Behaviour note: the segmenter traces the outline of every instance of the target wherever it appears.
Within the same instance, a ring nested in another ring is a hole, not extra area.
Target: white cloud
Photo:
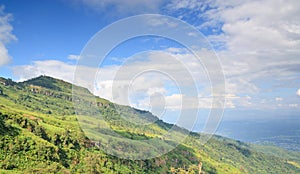
[[[288,106],[292,108],[296,108],[300,105],[296,104],[289,104]]]
[[[300,95],[300,89],[298,89],[296,93],[299,97]]]
[[[225,43],[227,49],[219,52],[220,56],[228,77],[237,76],[247,79],[250,83],[255,80],[268,79],[282,80],[283,77],[292,76],[300,72],[300,23],[300,16],[296,14],[300,13],[300,2],[296,0],[282,1],[276,0],[253,1],[249,0],[236,3],[233,1],[223,1],[215,0],[210,4],[216,8],[206,12],[204,15],[208,20],[209,25],[202,24],[211,27],[215,27],[214,24],[218,25],[222,24],[221,29],[223,33],[214,35],[210,38],[219,42]],[[211,24],[209,21],[214,21],[217,23]],[[282,84],[286,84],[284,81]]]
[[[243,88],[253,88],[249,90],[259,92],[258,84],[268,81],[276,80],[277,85],[287,86],[288,85],[299,85],[293,82],[299,77],[297,75],[300,71],[300,15],[300,1],[294,0],[283,1],[279,0],[272,0],[254,1],[250,0],[240,1],[231,0],[227,1],[220,0],[202,1],[193,0],[179,1],[175,0],[168,6],[172,10],[188,9],[194,12],[202,12],[197,17],[205,22],[199,25],[200,30],[207,29],[214,32],[208,38],[216,45],[220,45],[223,49],[217,51],[222,63],[228,81],[233,85],[243,87],[240,81],[248,85]],[[190,18],[191,13],[187,13],[186,19]]]
[[[299,86],[300,60],[300,15],[300,1],[294,0],[280,1],[282,0],[270,0],[254,1],[250,0],[240,1],[231,0],[227,1],[219,0],[202,1],[190,0],[184,1],[173,1],[169,7],[170,9],[178,12],[182,9],[188,9],[193,12],[186,13],[185,15],[198,14],[197,18],[206,21],[198,26],[200,30],[211,31],[208,39],[213,42],[216,48],[222,48],[216,50],[220,58],[224,71],[226,79],[226,93],[231,93],[240,96],[249,95],[253,96],[251,100],[258,102],[250,102],[252,108],[265,108],[277,106],[275,97],[277,95],[281,95],[279,88],[294,88]],[[269,101],[262,105],[256,104],[260,102],[265,93],[272,93],[273,97],[266,100]],[[289,97],[281,107],[288,107],[288,102],[296,99]],[[190,19],[190,16],[181,16],[179,18]],[[275,90],[279,91],[276,95]],[[277,98],[277,101],[283,101]]]
[[[73,60],[79,60],[80,56],[81,55],[77,55],[72,54],[68,55],[68,59]]]
[[[99,78],[98,88],[103,90],[99,90],[101,96],[105,95],[109,99],[118,103],[126,104],[127,97],[122,95],[127,94],[126,90],[130,85],[130,90],[134,91],[132,100],[138,102],[132,104],[138,107],[148,107],[150,103],[149,96],[151,99],[151,107],[158,107],[163,103],[159,103],[163,95],[164,100],[169,108],[177,108],[181,107],[170,101],[170,97],[174,97],[173,94],[177,94],[178,90],[177,87],[186,88],[185,92],[189,91],[187,88],[194,85],[192,75],[198,81],[196,85],[209,85],[209,80],[200,64],[195,63],[195,57],[192,55],[184,53],[180,54],[177,52],[178,50],[174,48],[163,51],[158,51],[147,53],[143,53],[127,59],[121,66],[108,66],[101,69],[98,74]],[[120,94],[115,94],[115,97],[107,96],[114,90],[121,91]],[[142,56],[142,60],[138,58]],[[107,87],[107,90],[102,88]],[[197,92],[194,96],[197,97]],[[114,89],[109,89],[113,87]]]
[[[284,99],[280,97],[276,97],[275,100],[278,101],[282,101]]]
[[[4,11],[4,6],[0,6],[0,66],[4,65],[10,62],[11,58],[5,45],[12,41],[16,40],[16,38],[12,33],[13,28],[9,22],[12,20],[12,15],[10,14],[6,14]]]
[[[184,108],[182,106],[182,101],[184,96],[181,94],[173,94],[168,96],[156,94],[155,94],[150,97],[139,101],[138,105],[134,105],[138,108],[144,109],[146,108],[153,111],[160,111],[160,112],[164,110],[169,109],[173,111],[177,110],[193,108],[193,109],[198,107],[194,107]],[[155,113],[156,115],[160,115],[159,113]]]
[[[217,48],[216,51],[220,58],[226,79],[226,93],[238,96],[244,96],[251,95],[251,98],[243,97],[239,98],[226,98],[227,102],[227,107],[239,107],[244,106],[259,109],[273,109],[277,107],[278,101],[283,101],[281,107],[289,108],[288,103],[295,103],[296,98],[283,96],[289,94],[280,94],[283,88],[289,89],[299,87],[300,83],[299,79],[300,67],[300,15],[300,1],[294,0],[280,1],[282,0],[266,0],[258,1],[246,0],[242,1],[230,0],[226,1],[220,0],[211,0],[207,1],[193,0],[173,0],[167,7],[171,14],[176,14],[178,18],[186,20],[190,23],[197,25],[200,31],[204,31],[209,33],[208,38],[213,44]],[[282,96],[284,101],[280,97],[274,98],[277,96]],[[182,10],[188,11],[182,14]],[[199,21],[205,21],[200,24]],[[259,103],[264,100],[263,104]]]
[[[47,60],[43,61],[36,61],[31,65],[17,66],[13,68],[13,70],[14,76],[18,77],[18,81],[22,81],[42,75],[46,75],[51,76],[55,78],[62,79],[69,82],[72,82],[74,76],[75,66],[67,64],[63,62],[55,60]]]
[[[5,65],[11,60],[11,57],[8,53],[8,51],[4,44],[0,42],[0,66]]]

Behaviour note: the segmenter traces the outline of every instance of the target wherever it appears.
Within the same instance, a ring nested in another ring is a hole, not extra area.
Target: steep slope
[[[46,76],[41,76],[22,83],[15,83],[8,79],[0,78],[0,172],[6,173],[10,172],[15,173],[127,173],[199,173],[199,169],[204,173],[299,173],[299,158],[284,158],[264,154],[255,150],[251,145],[221,137],[215,136],[204,146],[199,142],[199,137],[204,135],[193,133],[186,139],[184,143],[165,155],[147,160],[124,160],[105,153],[91,140],[87,138],[79,126],[72,100],[72,84]],[[150,113],[129,107],[117,105],[97,97],[95,103],[109,126],[120,135],[126,138],[140,140],[158,137],[166,133],[173,125],[165,123]],[[85,125],[97,130],[101,129],[92,117],[86,117]],[[146,119],[154,123],[143,126],[132,124],[132,120],[137,121]],[[178,135],[187,130],[177,127]],[[81,88],[82,92],[89,93],[87,89]],[[94,110],[90,110],[88,114],[93,114]]]

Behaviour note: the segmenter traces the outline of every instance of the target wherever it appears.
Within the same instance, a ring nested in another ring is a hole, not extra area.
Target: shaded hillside
[[[215,136],[203,146],[200,142],[199,137],[204,136],[193,132],[183,143],[173,150],[162,156],[146,160],[125,160],[107,154],[101,150],[101,145],[104,146],[104,142],[97,147],[95,142],[87,138],[80,127],[75,112],[72,100],[72,85],[63,81],[49,77],[43,76],[21,83],[15,83],[10,80],[1,78],[0,82],[0,172],[7,173],[112,173],[199,173],[199,169],[203,173],[299,173],[299,158],[287,156],[284,157],[273,156],[258,152],[251,145],[221,137]],[[116,105],[106,100],[96,97],[93,101],[83,98],[85,102],[97,107],[98,111],[92,110],[87,111],[87,115],[101,114],[108,125],[118,134],[129,139],[141,140],[159,137],[167,132],[173,125],[165,123],[148,112],[124,106]],[[84,121],[84,125],[90,127],[94,131],[102,130],[93,117],[87,116]],[[146,119],[153,124],[142,125],[132,124],[133,120],[137,121]],[[179,137],[186,130],[177,127]],[[87,89],[82,88],[82,93],[89,93]],[[114,146],[114,141],[109,143]]]

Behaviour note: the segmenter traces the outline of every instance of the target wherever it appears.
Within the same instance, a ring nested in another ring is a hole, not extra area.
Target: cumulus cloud
[[[288,76],[292,76],[300,72],[300,59],[298,58],[300,54],[300,18],[298,14],[300,11],[300,6],[299,1],[295,0],[282,1],[278,0],[250,1],[245,1],[237,3],[215,0],[210,5],[216,8],[213,10],[208,10],[204,15],[209,19],[223,25],[221,26],[222,33],[211,37],[211,39],[215,39],[220,42],[225,43],[225,51],[219,51],[222,61],[227,69],[228,76],[236,76],[245,75],[250,82],[255,80],[275,78],[280,80],[284,77]],[[208,25],[205,22],[203,25],[214,27],[214,24]],[[235,65],[234,71],[229,70]]]
[[[199,27],[200,31],[209,31],[208,38],[214,45],[222,63],[226,79],[226,91],[240,96],[246,94],[253,96],[252,100],[259,102],[266,93],[272,93],[273,97],[268,99],[269,102],[262,105],[255,105],[252,102],[252,107],[262,108],[273,106],[278,106],[274,99],[275,89],[282,88],[295,88],[299,86],[300,60],[300,16],[298,15],[300,11],[300,1],[294,0],[280,1],[282,0],[273,0],[251,1],[253,0],[237,1],[233,0],[227,1],[218,0],[202,1],[193,0],[179,1],[176,0],[169,4],[168,8],[181,14],[180,18],[189,19],[191,14],[196,14],[197,18],[204,22],[200,24],[195,20],[188,21]],[[181,9],[188,9],[189,13],[180,13]],[[281,107],[289,107],[287,103]],[[296,100],[293,98],[289,98],[286,103],[290,100]]]
[[[10,62],[11,58],[5,45],[12,41],[16,40],[16,38],[12,33],[13,28],[10,23],[10,22],[12,19],[12,14],[8,14],[4,12],[4,6],[0,6],[0,66],[4,65]]]
[[[192,0],[180,1],[174,0],[169,5],[169,9],[176,10],[187,9],[196,12],[202,12],[197,17],[205,21],[198,26],[200,30],[208,29],[213,32],[207,37],[218,46],[223,45],[222,50],[217,50],[226,71],[227,77],[237,76],[246,75],[249,82],[252,80],[270,78],[282,79],[287,76],[293,76],[300,71],[300,59],[298,58],[300,54],[300,18],[298,14],[300,11],[300,2],[296,0],[280,1],[282,0],[272,0],[254,1],[250,0],[242,1],[224,1],[220,0],[202,1]]]
[[[178,49],[169,49],[169,50],[149,52],[142,53],[129,58],[120,66],[107,66],[100,69],[98,74],[99,78],[98,88],[103,90],[99,90],[101,96],[105,96],[112,101],[123,104],[128,104],[128,99],[127,97],[128,89],[132,96],[131,101],[136,102],[131,104],[139,108],[143,107],[155,109],[155,107],[160,107],[162,104],[162,96],[167,108],[173,109],[182,107],[178,104],[178,96],[190,93],[189,95],[193,96],[197,99],[197,88],[204,90],[203,89],[206,84],[208,90],[209,81],[203,68],[199,62],[198,64],[192,54],[184,53],[180,54],[173,52]],[[197,100],[192,101],[188,99],[186,100],[193,105],[197,108]],[[115,96],[106,96],[112,93]],[[197,84],[194,84],[194,80],[196,80]],[[191,90],[194,86],[194,92]]]
[[[75,66],[74,65],[70,65],[66,63],[60,61],[54,60],[46,60],[44,61],[36,61],[31,65],[15,66],[13,69],[14,76],[18,77],[18,81],[22,81],[26,80],[42,75],[47,75],[55,78],[62,79],[68,82],[72,82],[74,77]]]

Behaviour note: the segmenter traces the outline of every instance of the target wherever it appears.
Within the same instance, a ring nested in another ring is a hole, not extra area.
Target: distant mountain
[[[130,160],[120,159],[112,155],[107,154],[100,148],[106,145],[116,146],[115,142],[95,142],[87,137],[79,125],[74,106],[72,94],[72,84],[46,76],[42,76],[20,83],[16,83],[9,79],[0,78],[0,173],[212,173],[294,173],[300,173],[300,157],[291,153],[278,148],[274,149],[268,147],[256,146],[214,135],[205,145],[201,145],[200,137],[205,135],[193,132],[183,143],[173,150],[159,157],[145,160]],[[174,125],[163,122],[149,112],[140,110],[126,106],[121,106],[96,96],[95,99],[82,98],[86,103],[97,107],[108,125],[119,135],[134,140],[145,140],[159,137],[168,132]],[[84,125],[91,128],[91,132],[103,131],[103,127],[99,126],[93,117],[85,117]],[[187,130],[176,126],[175,132],[179,136]],[[153,124],[140,125],[131,123],[146,120]],[[87,89],[79,87],[83,94],[92,95]],[[95,111],[92,109],[83,111],[88,115],[93,115]],[[279,155],[273,151],[277,151],[284,155]],[[263,153],[264,149],[268,153]]]

